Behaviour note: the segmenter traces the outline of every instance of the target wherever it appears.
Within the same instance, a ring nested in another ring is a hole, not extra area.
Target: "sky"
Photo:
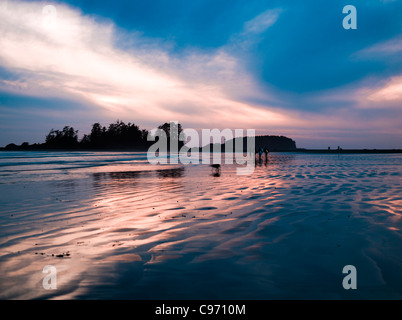
[[[38,1],[0,0],[0,147],[12,143],[42,143],[50,129],[62,129],[66,124],[79,130],[79,136],[90,132],[91,125],[96,122],[106,125],[119,119],[150,130],[168,121],[179,121],[184,128],[207,129],[255,129],[257,134],[285,135],[295,140],[298,147],[307,148],[402,148],[402,0],[350,0],[346,1],[290,0],[169,0],[98,0]],[[343,7],[352,4],[357,10],[357,29],[345,29]]]

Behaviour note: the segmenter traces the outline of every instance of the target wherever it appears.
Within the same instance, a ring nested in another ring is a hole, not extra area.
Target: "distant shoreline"
[[[325,154],[397,154],[402,153],[402,149],[343,149],[339,150],[335,149],[334,150],[322,149],[305,149],[299,148],[294,150],[280,150],[270,151],[270,153],[302,153]],[[11,150],[4,147],[0,147],[0,151],[9,152],[14,152],[18,151],[23,152],[74,152],[147,152],[147,149],[123,148],[97,149],[54,149],[46,148],[30,149],[18,148]],[[200,148],[199,152],[202,153],[202,149]]]
[[[402,149],[343,149],[339,150],[335,149],[334,150],[320,149],[298,149],[292,152],[303,153],[307,153],[328,154],[378,154],[397,153],[402,153]]]

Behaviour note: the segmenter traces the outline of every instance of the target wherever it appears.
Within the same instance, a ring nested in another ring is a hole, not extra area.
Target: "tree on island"
[[[84,146],[92,148],[121,148],[132,147],[139,148],[144,147],[148,144],[147,140],[148,130],[140,130],[139,126],[130,123],[126,124],[122,121],[118,120],[114,123],[110,124],[107,129],[104,125],[103,128],[98,122],[92,125],[91,133],[88,135],[84,135],[80,143]]]
[[[171,121],[173,122],[167,123],[167,122],[162,125],[159,126],[158,129],[162,129],[166,133],[167,141],[167,148],[170,149],[170,143],[171,139],[178,142],[177,146],[178,146],[179,150],[184,144],[184,142],[179,140],[180,135],[183,131],[182,126],[180,123],[175,122]]]
[[[157,128],[165,131],[168,139],[170,139],[171,134],[172,135],[172,139],[174,139],[178,140],[180,135],[182,132],[183,131],[182,126],[180,123],[171,122],[169,123],[165,123]],[[173,129],[172,131],[171,133],[171,129]]]
[[[49,133],[46,137],[46,140],[45,145],[50,146],[48,147],[63,148],[74,148],[78,146],[78,130],[74,130],[74,128],[73,127],[65,126],[62,131],[58,130],[51,129]]]
[[[48,149],[117,149],[121,148],[126,149],[137,149],[144,150],[151,144],[147,141],[148,131],[143,129],[141,130],[138,125],[130,123],[127,124],[120,120],[117,121],[108,125],[108,127],[103,126],[99,123],[93,123],[90,134],[84,134],[81,140],[78,140],[78,130],[68,126],[64,127],[63,130],[56,130],[52,129],[46,137],[46,142],[41,145]]]

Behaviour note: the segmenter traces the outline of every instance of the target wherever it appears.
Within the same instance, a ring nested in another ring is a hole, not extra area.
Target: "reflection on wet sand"
[[[185,172],[185,167],[180,167],[178,168],[169,169],[161,170],[157,170],[158,176],[162,178],[178,178],[183,177],[183,176]]]
[[[374,159],[346,156],[342,158],[279,154],[269,154],[266,164],[257,165],[252,176],[237,176],[235,165],[222,165],[217,176],[208,165],[158,168],[134,171],[132,166],[123,165],[116,171],[98,169],[73,179],[26,182],[6,185],[10,197],[1,210],[2,230],[0,241],[0,298],[36,298],[197,299],[347,298],[348,293],[343,290],[337,276],[345,264],[357,264],[361,283],[368,283],[359,290],[359,297],[400,297],[402,289],[400,273],[386,271],[402,267],[399,253],[402,242],[401,232],[402,194],[400,158],[381,160],[383,170]],[[58,289],[54,291],[43,290],[41,283],[43,276],[41,271],[45,265],[54,265],[58,271]],[[376,165],[376,172],[367,169]]]

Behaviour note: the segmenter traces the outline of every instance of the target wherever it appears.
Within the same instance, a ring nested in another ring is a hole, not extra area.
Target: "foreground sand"
[[[46,164],[47,170],[36,171],[37,162],[24,167],[30,175],[11,165],[1,171],[0,246],[0,299],[50,298],[55,299],[101,299],[105,298],[146,299],[402,299],[402,293],[402,165],[402,155],[329,155],[271,154],[267,162],[260,163],[252,176],[237,176],[234,165],[223,166],[219,177],[207,165],[152,167],[125,159],[100,165],[70,166],[77,158],[66,155],[63,161]],[[345,290],[342,286],[342,267],[353,264],[358,270],[358,290]],[[54,265],[57,270],[57,290],[45,290],[42,285],[44,265]]]

